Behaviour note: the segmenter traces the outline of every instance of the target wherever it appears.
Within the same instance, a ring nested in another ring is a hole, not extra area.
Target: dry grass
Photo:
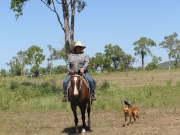
[[[180,116],[177,114],[168,113],[164,113],[159,110],[155,109],[149,110],[141,110],[139,116],[140,114],[140,119],[138,119],[136,124],[132,124],[127,127],[123,127],[124,121],[124,117],[122,114],[122,110],[119,110],[119,112],[99,111],[92,111],[91,116],[91,131],[87,131],[86,135],[87,134],[98,135],[117,135],[121,134],[130,135],[169,135],[180,135]],[[31,135],[70,135],[74,134],[75,129],[74,128],[73,116],[71,111],[66,112],[62,111],[36,111],[34,112],[21,113],[7,112],[2,114],[4,115],[0,115],[1,122],[0,127],[0,135],[24,135],[26,134]],[[79,120],[79,130],[81,130],[81,120]],[[80,119],[80,115],[78,114],[78,115]]]
[[[176,85],[177,83],[180,84],[180,69],[175,69],[177,70],[166,70],[148,71],[131,71],[127,73],[122,72],[110,73],[95,73],[97,74],[91,73],[91,75],[98,85],[102,84],[103,82],[107,81],[111,84],[114,84],[118,86],[124,87],[143,86],[141,85],[155,84],[163,86],[166,85]],[[51,82],[55,82],[57,85],[62,86],[62,83],[66,75],[67,74],[61,74],[59,75],[53,75],[49,76],[45,75],[40,77],[41,78],[35,78],[19,77],[1,78],[0,77],[1,83],[3,83],[13,81],[20,83],[25,81],[34,83],[39,84],[46,81]]]
[[[118,86],[124,87],[128,87],[139,86],[153,84],[162,85],[160,86],[169,85],[167,84],[171,83],[171,85],[176,85],[179,80],[180,82],[180,70],[174,70],[172,71],[164,70],[162,71],[143,71],[135,72],[133,71],[128,73],[128,75],[125,73],[119,72],[121,73],[115,73],[99,75],[94,76],[92,77],[96,80],[97,84],[101,84],[103,81],[107,81],[112,84],[114,84]]]

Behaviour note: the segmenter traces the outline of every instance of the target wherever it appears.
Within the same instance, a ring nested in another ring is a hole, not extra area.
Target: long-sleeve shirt
[[[66,70],[69,71],[69,70],[73,71],[78,72],[80,68],[84,68],[82,69],[87,70],[87,68],[89,64],[89,59],[88,55],[87,55],[84,53],[79,54],[75,54],[71,53],[68,58],[66,65]]]

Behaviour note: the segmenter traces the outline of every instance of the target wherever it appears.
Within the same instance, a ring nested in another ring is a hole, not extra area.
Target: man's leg
[[[67,75],[67,76],[63,82],[63,91],[64,97],[63,95],[62,101],[65,102],[67,101],[67,90],[68,84],[70,80],[70,75]]]
[[[91,89],[92,91],[91,98],[92,100],[96,100],[95,93],[94,88],[95,90],[95,85],[93,79],[90,77],[89,73],[85,72],[87,73],[85,74],[88,81]]]

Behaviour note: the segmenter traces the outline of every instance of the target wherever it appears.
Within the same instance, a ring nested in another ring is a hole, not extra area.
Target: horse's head
[[[82,82],[81,76],[76,74],[72,75],[71,76],[70,81],[71,79],[71,85],[72,93],[76,98],[78,96],[81,88]]]

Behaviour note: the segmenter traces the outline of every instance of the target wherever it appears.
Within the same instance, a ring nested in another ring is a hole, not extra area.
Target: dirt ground
[[[163,113],[164,111],[154,109],[149,110],[140,110],[139,115],[141,119],[137,119],[137,124],[132,124],[123,128],[124,120],[123,112],[100,111],[96,111],[92,110],[91,115],[91,130],[86,131],[86,134],[99,135],[157,135],[180,135],[180,116],[177,112],[175,113],[169,112]],[[0,135],[23,135],[27,134],[32,135],[73,135],[75,131],[74,127],[73,116],[71,111],[64,112],[56,111],[38,111],[36,112],[17,113],[13,112],[0,112]],[[79,123],[79,129],[81,132],[81,117],[78,111]]]

